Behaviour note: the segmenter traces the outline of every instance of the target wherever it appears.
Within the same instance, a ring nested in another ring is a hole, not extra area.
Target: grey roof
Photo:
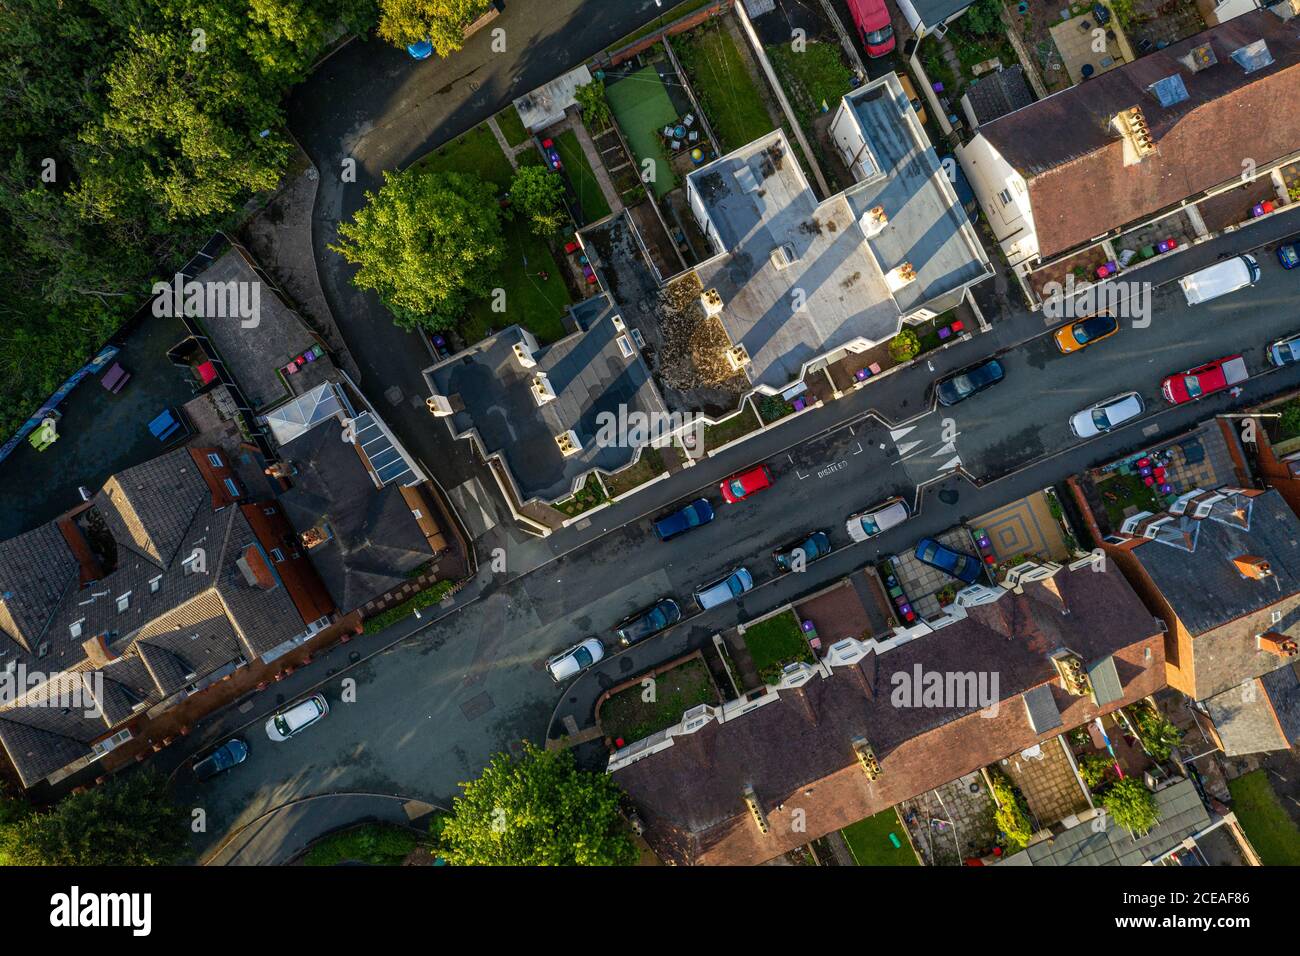
[[[282,453],[296,468],[292,487],[278,498],[289,521],[300,533],[325,522],[334,536],[309,551],[312,562],[338,607],[350,610],[406,581],[408,573],[431,559],[432,553],[397,485],[376,489],[358,455],[356,447],[342,441],[342,429],[337,421],[325,422],[280,448]]]
[[[449,422],[458,438],[475,432],[486,455],[501,455],[523,498],[552,502],[570,496],[578,477],[596,467],[610,473],[632,462],[637,448],[622,445],[596,443],[601,418],[621,411],[653,414],[666,412],[646,365],[628,336],[616,327],[612,310],[596,316],[590,326],[536,352],[534,368],[525,369],[514,355],[514,345],[526,343],[523,331],[515,325],[425,372],[426,380],[434,393],[448,398],[455,410]],[[557,398],[539,407],[532,394],[532,382],[536,373],[546,373]],[[564,457],[554,438],[572,428],[583,445],[579,453]],[[622,339],[633,349],[631,357],[625,356],[618,340]]]
[[[1290,662],[1262,676],[1260,680],[1267,694],[1274,714],[1288,743],[1293,746],[1300,742],[1300,662]]]
[[[1044,684],[1030,689],[1022,695],[1031,726],[1036,733],[1042,733],[1062,725],[1062,718],[1049,684]]]
[[[180,447],[142,464],[111,476],[94,498],[95,507],[103,517],[119,547],[125,545],[160,567],[170,564],[198,506],[211,500],[211,492],[186,448]]]
[[[1103,706],[1123,697],[1122,683],[1119,677],[1113,656],[1109,655],[1089,664],[1087,668],[1088,674],[1097,703]]]
[[[1055,837],[1032,845],[1004,861],[999,865],[1064,866],[1138,866],[1158,858],[1181,845],[1184,840],[1208,827],[1213,821],[1190,779],[1183,779],[1154,794],[1160,820],[1149,833],[1133,836],[1107,816],[1102,820],[1106,827],[1100,831],[1094,829],[1097,819],[1081,822]]]
[[[956,14],[964,10],[972,4],[973,0],[908,0],[912,8],[919,15],[920,23],[932,30]]]
[[[40,636],[63,596],[78,580],[78,564],[56,524],[52,522],[0,543],[0,629],[26,652],[34,652]]]
[[[1193,550],[1170,543],[1157,539],[1137,547],[1131,553],[1150,576],[1183,624],[1194,634],[1200,634],[1273,605],[1300,591],[1300,521],[1275,489],[1253,496],[1235,494],[1215,505],[1211,516],[1198,521]],[[1263,556],[1271,566],[1272,576],[1259,581],[1242,576],[1232,560],[1243,555]]]
[[[977,125],[989,122],[1034,102],[1033,94],[1024,76],[1023,68],[1019,63],[993,73],[986,74],[967,87],[964,97],[969,103]]]

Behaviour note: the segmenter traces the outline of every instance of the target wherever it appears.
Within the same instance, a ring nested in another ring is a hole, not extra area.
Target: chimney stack
[[[1272,576],[1271,566],[1267,560],[1259,556],[1246,554],[1233,559],[1233,564],[1242,576],[1249,579],[1262,580]]]
[[[1283,634],[1270,631],[1259,636],[1258,641],[1259,649],[1263,650],[1285,659],[1295,658],[1300,651],[1296,641]]]

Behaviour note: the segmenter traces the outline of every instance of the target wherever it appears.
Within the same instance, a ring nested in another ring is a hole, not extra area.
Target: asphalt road
[[[326,62],[292,104],[295,130],[322,172],[314,235],[326,295],[363,373],[363,386],[412,449],[448,486],[480,545],[505,547],[506,571],[495,575],[488,560],[458,608],[365,662],[322,679],[332,712],[317,727],[282,745],[257,748],[248,763],[189,796],[208,811],[209,830],[195,841],[199,850],[275,806],[312,794],[341,791],[390,793],[444,803],[497,752],[544,736],[557,705],[584,725],[599,689],[706,640],[711,633],[808,593],[894,550],[1230,407],[1227,396],[1215,396],[1187,409],[1167,410],[1151,400],[1153,417],[1085,445],[1064,433],[1068,414],[1097,399],[1134,387],[1153,398],[1160,376],[1198,362],[1243,349],[1254,373],[1263,371],[1261,348],[1273,337],[1291,330],[1297,278],[1265,262],[1266,278],[1255,288],[1192,313],[1172,294],[1160,292],[1151,328],[1132,329],[1075,357],[1054,355],[1040,314],[1017,313],[996,317],[994,330],[936,355],[926,364],[884,378],[838,402],[806,413],[539,542],[507,527],[489,480],[424,407],[419,372],[429,361],[417,339],[396,329],[377,301],[352,290],[340,259],[325,249],[340,217],[350,215],[384,170],[403,165],[655,15],[651,3],[511,3],[499,23],[509,31],[507,53],[493,54],[483,33],[451,60],[416,63],[375,43],[354,43]],[[605,634],[626,613],[669,593],[687,607],[691,589],[744,562],[753,568],[759,586],[741,601],[700,616],[608,660],[571,686],[557,690],[542,669],[547,656],[591,633]],[[926,450],[936,443],[938,417],[929,411],[932,379],[997,350],[1008,367],[1008,381],[953,411],[958,457],[980,485],[944,470],[952,455],[902,452],[890,427],[912,419]],[[1290,213],[1147,267],[1142,275],[1162,283],[1231,251],[1296,230],[1297,218]],[[896,492],[915,495],[920,513],[902,529],[850,548],[842,525],[847,515]],[[720,506],[719,520],[681,540],[664,546],[650,532],[651,517],[704,491]],[[777,576],[767,552],[812,528],[827,528],[839,550],[801,574]],[[715,488],[721,477],[758,461],[767,461],[778,477],[774,488],[741,505],[721,507]],[[254,735],[276,700],[266,693],[243,713],[225,714],[203,733],[204,743],[252,721]],[[1300,368],[1251,379],[1242,403],[1300,384]],[[346,156],[357,159],[357,184],[342,184],[334,174]],[[346,680],[355,680],[355,699],[345,700]]]

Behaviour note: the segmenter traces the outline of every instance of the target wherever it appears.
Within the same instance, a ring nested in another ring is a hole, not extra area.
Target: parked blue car
[[[433,49],[431,42],[427,40],[422,40],[407,46],[408,53],[414,60],[423,60],[428,58],[432,55]]]
[[[974,556],[956,551],[931,538],[923,538],[918,543],[915,550],[916,559],[930,566],[937,568],[969,585],[979,581],[982,573],[982,567],[980,559]]]
[[[1277,255],[1279,262],[1283,268],[1289,270],[1300,266],[1300,253],[1298,249],[1300,245],[1300,235],[1286,240],[1277,250]]]
[[[243,762],[247,757],[249,749],[245,741],[240,738],[232,738],[220,746],[207,757],[193,765],[193,770],[198,780],[205,781]]]
[[[708,499],[701,498],[696,500],[679,510],[654,521],[654,529],[662,541],[667,541],[697,527],[711,522],[716,515]]]

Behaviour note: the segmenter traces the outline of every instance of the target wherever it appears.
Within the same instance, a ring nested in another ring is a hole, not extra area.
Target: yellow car
[[[1054,334],[1054,339],[1059,351],[1065,354],[1075,352],[1115,334],[1119,329],[1119,322],[1108,313],[1103,313],[1074,321],[1057,329]]]

